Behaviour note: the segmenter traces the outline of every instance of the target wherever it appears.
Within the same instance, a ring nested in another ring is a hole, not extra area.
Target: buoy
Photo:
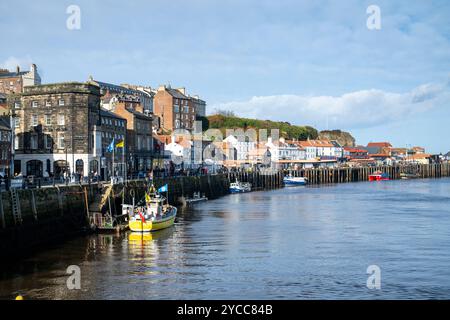
[[[14,299],[17,300],[24,300],[23,296],[19,295]]]

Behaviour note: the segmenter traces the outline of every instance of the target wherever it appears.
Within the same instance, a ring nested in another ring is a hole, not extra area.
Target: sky
[[[354,0],[327,1],[271,0],[170,0],[87,1],[43,0],[0,0],[0,67],[14,69],[17,64],[27,70],[30,63],[36,63],[44,83],[68,81],[86,81],[91,75],[98,80],[117,84],[128,83],[153,86],[169,84],[173,87],[185,87],[190,95],[199,94],[207,103],[207,113],[219,110],[230,110],[240,116],[285,121],[299,125],[311,125],[320,130],[339,129],[351,132],[360,145],[373,141],[389,141],[397,147],[419,145],[434,153],[450,151],[448,136],[450,111],[450,1]],[[72,14],[66,10],[72,4],[80,8],[80,28],[72,30],[66,26]],[[366,27],[373,14],[366,10],[371,4],[380,8],[380,29]]]

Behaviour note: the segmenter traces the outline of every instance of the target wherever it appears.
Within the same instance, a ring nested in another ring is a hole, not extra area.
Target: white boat
[[[285,176],[283,180],[285,185],[289,186],[293,186],[306,185],[308,181],[309,180],[305,177],[299,177]]]
[[[230,189],[229,189],[231,193],[241,193],[250,192],[251,190],[251,184],[246,182],[241,182],[237,181],[235,182],[230,184]]]
[[[190,205],[199,202],[207,201],[208,199],[204,194],[203,196],[199,193],[201,192],[195,192],[192,198],[188,198],[185,200],[187,205]]]

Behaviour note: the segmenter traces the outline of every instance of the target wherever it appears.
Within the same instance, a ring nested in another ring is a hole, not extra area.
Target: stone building
[[[96,131],[98,136],[95,141],[99,141],[101,151],[98,152],[102,154],[102,161],[100,167],[100,172],[90,172],[93,174],[98,173],[103,180],[107,179],[114,173],[119,176],[123,176],[124,171],[124,163],[123,159],[125,158],[123,152],[127,153],[126,150],[121,148],[119,150],[117,147],[114,153],[106,151],[110,145],[114,140],[114,146],[123,141],[125,146],[127,145],[126,134],[127,136],[127,120],[115,114],[102,108],[100,110],[100,122],[101,126]],[[113,153],[114,155],[114,162],[113,159]]]
[[[30,71],[21,71],[19,65],[14,72],[4,69],[0,69],[0,93],[9,94],[18,93],[22,93],[24,87],[37,85],[41,85],[41,79],[37,71],[37,68],[35,64],[31,64]]]
[[[86,176],[97,167],[98,172],[102,154],[98,151],[100,143],[96,140],[99,136],[96,132],[101,123],[100,110],[100,90],[98,86],[86,83],[71,82],[25,87],[19,104],[14,105],[16,116],[15,127],[16,133],[14,145],[16,152],[14,164],[15,173],[21,173],[25,176],[33,175],[39,177],[47,175],[58,177],[65,172],[69,174],[76,173],[82,176]]]
[[[160,118],[160,124],[162,129],[167,131],[172,132],[176,129],[182,129],[193,130],[196,118],[195,104],[191,98],[187,96],[184,88],[173,89],[169,86],[165,86],[160,86],[156,92],[154,99],[154,114]]]
[[[10,116],[0,116],[0,174],[4,176],[6,174],[11,175],[10,170],[12,163],[11,164],[12,158],[12,131],[10,123]]]

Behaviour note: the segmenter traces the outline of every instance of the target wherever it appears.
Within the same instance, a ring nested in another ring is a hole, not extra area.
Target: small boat
[[[419,173],[401,173],[400,176],[400,178],[404,180],[417,179],[421,177]]]
[[[231,193],[241,193],[250,192],[251,190],[251,183],[241,182],[236,181],[236,182],[230,184],[230,188],[229,189]]]
[[[195,203],[206,201],[209,199],[204,195],[203,196],[199,193],[201,192],[195,192],[192,198],[186,198],[185,201],[187,205],[191,205]]]
[[[369,181],[385,181],[390,180],[389,174],[388,173],[384,173],[380,171],[377,171],[370,175],[369,176]]]
[[[295,186],[306,185],[308,181],[309,180],[305,177],[294,177],[290,175],[285,177],[284,177],[283,181],[286,186]]]
[[[131,210],[129,221],[129,227],[131,231],[138,232],[148,232],[155,231],[167,228],[174,224],[177,212],[177,208],[168,204],[164,204],[166,198],[162,197],[160,194],[156,192],[146,196],[146,206],[131,206],[132,212]],[[123,207],[129,211],[130,211],[130,206],[128,205]]]

